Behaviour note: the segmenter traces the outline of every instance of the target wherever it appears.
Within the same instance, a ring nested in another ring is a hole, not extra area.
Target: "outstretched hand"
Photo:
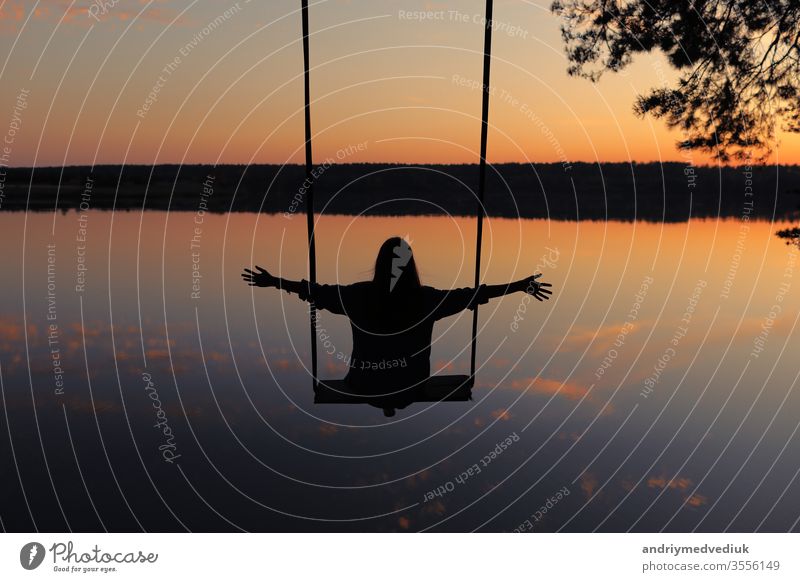
[[[537,281],[543,274],[538,273],[528,278],[528,283],[526,287],[525,292],[539,300],[542,301],[550,298],[552,291],[548,289],[552,284]]]
[[[245,268],[243,273],[241,275],[243,279],[249,286],[270,287],[276,285],[278,279],[267,271],[256,264],[255,268],[259,272],[255,272],[249,269]]]

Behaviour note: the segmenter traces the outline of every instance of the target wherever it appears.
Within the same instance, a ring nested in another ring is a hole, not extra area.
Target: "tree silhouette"
[[[780,238],[785,239],[787,244],[793,244],[800,247],[800,227],[791,227],[793,228],[782,229],[775,234]]]
[[[760,0],[751,2],[726,0],[555,0],[551,9],[563,19],[562,34],[570,63],[569,73],[597,80],[604,70],[620,71],[630,64],[636,54],[660,50],[680,75],[674,86],[656,87],[637,99],[634,109],[638,115],[652,114],[684,133],[678,144],[681,149],[708,151],[725,162],[731,158],[764,157],[771,149],[777,125],[788,131],[800,132],[800,0]]]

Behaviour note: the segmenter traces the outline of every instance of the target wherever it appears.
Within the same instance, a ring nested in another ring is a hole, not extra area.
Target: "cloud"
[[[109,400],[94,399],[93,401],[89,399],[70,399],[67,403],[68,408],[73,411],[84,413],[100,414],[115,413],[121,412],[121,407],[117,402]]]
[[[693,487],[693,480],[687,477],[678,476],[668,480],[664,475],[656,476],[650,477],[647,482],[648,487],[654,488],[675,490],[685,494]],[[699,507],[708,503],[708,497],[697,493],[693,493],[688,495],[683,495],[684,502],[691,507]]]
[[[101,323],[97,322],[83,326],[78,322],[74,322],[68,325],[74,333],[81,334],[86,337],[98,337],[102,335],[105,330],[100,328],[103,327]]]
[[[283,359],[277,359],[272,361],[271,364],[274,367],[282,371],[287,371],[293,368],[292,363],[289,359],[281,358]],[[328,371],[331,371],[329,367]]]
[[[4,2],[0,7],[0,21],[7,22],[21,22],[25,16],[25,9],[23,3],[19,2]]]
[[[563,352],[582,351],[591,345],[588,354],[593,357],[599,357],[603,355],[612,347],[618,336],[627,327],[626,339],[637,331],[641,326],[641,322],[634,323],[614,323],[595,328],[574,326],[558,351]]]
[[[430,470],[426,469],[416,474],[409,475],[405,480],[405,481],[409,487],[415,487],[422,482],[428,481],[430,477]]]
[[[587,499],[591,498],[597,487],[598,483],[597,477],[593,474],[587,471],[582,474],[580,478],[580,487]]]
[[[456,369],[455,365],[452,361],[442,360],[437,360],[432,367],[432,372],[433,374],[446,372],[449,373],[454,373]]]
[[[788,312],[784,310],[772,322],[771,326],[767,325],[767,311],[762,315],[754,317],[745,317],[740,320],[732,317],[727,317],[724,321],[720,321],[720,325],[714,327],[719,332],[710,334],[708,338],[730,340],[730,330],[739,327],[736,340],[749,348],[753,347],[755,339],[759,337],[762,333],[766,335],[766,342],[770,343],[770,336],[786,336],[791,333],[793,325],[793,319]],[[775,340],[776,352],[780,350],[784,340]]]
[[[436,515],[437,516],[443,516],[446,512],[446,506],[439,500],[429,501],[423,508],[423,513]]]
[[[0,320],[0,341],[21,341],[23,337],[22,330],[22,325],[8,320]]]
[[[554,396],[560,396],[572,401],[582,400],[582,404],[595,406],[601,409],[600,414],[604,416],[614,414],[615,406],[599,397],[595,399],[595,392],[585,384],[578,381],[565,381],[553,378],[531,377],[524,377],[511,380],[509,384],[500,387],[510,388],[516,390],[526,390],[530,392]]]
[[[318,430],[321,436],[331,436],[336,434],[340,431],[337,426],[330,424],[327,423],[319,425]]]
[[[502,420],[507,421],[511,419],[512,417],[511,413],[506,409],[497,409],[490,413],[493,418]]]
[[[169,353],[167,349],[150,348],[145,351],[147,359],[151,360],[160,359],[169,359]]]
[[[206,362],[229,362],[230,358],[229,354],[218,351],[213,350],[209,350],[204,352]]]
[[[692,480],[686,477],[676,477],[668,481],[665,476],[653,476],[648,479],[647,484],[649,488],[659,488],[663,489],[666,488],[675,489],[684,492],[688,490],[693,483]]]
[[[511,359],[507,358],[498,357],[494,357],[489,361],[489,365],[496,368],[503,370],[507,370],[511,368],[515,364]]]
[[[511,381],[510,387],[517,390],[530,390],[545,394],[556,395],[560,395],[572,400],[578,400],[584,397],[589,392],[586,387],[575,382],[563,382],[559,380],[539,377],[535,378],[531,377],[524,377],[526,378],[515,379]]]
[[[325,368],[328,374],[339,376],[343,376],[348,369],[347,365],[342,362],[325,361]],[[284,370],[288,370],[290,366],[282,367],[286,364],[282,362],[290,363],[289,359],[283,359],[276,360],[276,364],[279,364],[280,369]],[[295,369],[303,369],[295,359],[294,364]]]
[[[97,0],[76,5],[69,0],[41,0],[37,8],[33,11],[32,18],[36,20],[51,20],[58,21],[63,18],[63,22],[82,24],[89,26],[111,21],[127,21],[138,16],[138,20],[167,25],[179,14],[178,10],[157,5],[165,4],[167,0],[159,0],[154,2],[139,15],[142,8],[147,2],[140,0],[117,0],[113,2]],[[26,9],[23,2],[5,2],[0,9],[0,20],[19,22],[26,17]],[[183,16],[177,19],[174,25],[193,26],[200,23]]]
[[[692,507],[699,507],[706,504],[708,500],[708,497],[698,494],[693,494],[688,497],[684,499],[688,505]]]

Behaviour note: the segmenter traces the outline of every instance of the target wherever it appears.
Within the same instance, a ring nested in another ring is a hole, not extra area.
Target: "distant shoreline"
[[[0,211],[138,210],[205,211],[212,213],[257,212],[268,214],[304,214],[309,187],[314,188],[315,212],[330,215],[411,216],[475,216],[478,165],[326,164],[316,167],[313,179],[307,180],[302,165],[223,165],[95,166],[78,166],[39,168],[5,168],[0,182]],[[800,166],[762,166],[692,167],[679,162],[638,164],[620,163],[593,164],[573,163],[566,171],[562,164],[500,164],[491,166],[487,174],[485,209],[488,216],[512,218],[548,218],[556,220],[638,220],[675,222],[693,218],[740,217],[769,220],[796,220],[800,215]]]
[[[641,216],[634,218],[589,218],[571,219],[551,217],[531,217],[489,216],[485,219],[514,221],[519,220],[563,222],[620,223],[642,222],[657,224],[661,223],[670,224],[679,224],[688,220],[704,222],[717,220],[726,221],[739,221],[740,217],[720,215],[721,216],[692,216],[683,220],[674,220],[662,221],[652,218]],[[797,217],[787,216],[773,218],[760,216],[754,216],[749,222],[762,223],[772,223],[779,227],[795,225],[798,221]],[[441,218],[447,216],[442,214],[368,214],[361,218]],[[221,216],[236,214],[259,214],[266,217],[280,217],[283,213],[273,212],[263,212],[259,213],[247,210],[234,210],[229,212],[208,211],[208,215]],[[142,212],[141,208],[101,208],[92,210],[98,213],[123,213]],[[193,214],[197,212],[187,209],[154,209],[148,208],[143,212],[166,212],[186,214]],[[358,215],[341,213],[329,213],[321,214],[315,211],[315,216],[332,218],[341,217],[353,217]],[[56,213],[67,215],[79,215],[82,211],[75,209],[67,209],[59,208]],[[5,209],[7,215],[26,214],[26,209]],[[38,214],[52,213],[53,209],[40,209],[29,209],[27,212]],[[466,220],[475,219],[475,214],[465,215],[448,215],[453,218]],[[305,229],[304,218],[297,222]],[[4,209],[0,209],[1,216]]]

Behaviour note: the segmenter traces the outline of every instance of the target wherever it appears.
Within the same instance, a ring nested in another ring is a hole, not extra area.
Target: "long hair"
[[[405,239],[398,237],[390,237],[381,246],[376,259],[373,280],[373,284],[380,293],[399,297],[406,296],[408,292],[421,288],[420,279],[411,247]]]

